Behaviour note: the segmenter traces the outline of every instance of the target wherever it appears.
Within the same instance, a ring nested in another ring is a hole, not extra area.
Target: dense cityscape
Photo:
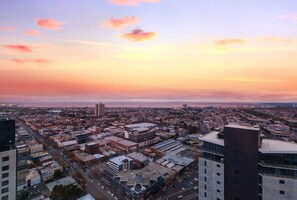
[[[235,176],[245,186],[237,185],[238,191],[229,199],[236,199],[236,195],[253,195],[248,199],[253,199],[259,196],[263,199],[296,199],[297,153],[297,105],[270,105],[256,104],[222,107],[211,106],[199,107],[192,107],[187,104],[183,104],[178,107],[159,108],[141,107],[109,107],[101,103],[90,107],[25,107],[5,104],[1,105],[1,147],[11,145],[10,149],[4,148],[1,152],[2,180],[1,193],[1,199],[11,199],[15,195],[19,199],[135,199],[215,199],[223,199],[231,183],[227,183],[231,167],[225,153],[235,151],[245,156],[239,156],[239,165]],[[250,156],[254,147],[256,153]],[[230,163],[234,163],[233,154]],[[9,165],[5,165],[6,157]],[[227,135],[237,133],[231,137]],[[10,144],[3,144],[6,140]],[[248,168],[243,166],[248,163]],[[5,175],[6,170],[10,175]],[[249,192],[248,186],[252,187]],[[229,167],[224,169],[224,165]]]
[[[267,1],[249,0],[99,0],[0,0],[0,200],[297,200],[297,16],[297,0],[271,0]]]

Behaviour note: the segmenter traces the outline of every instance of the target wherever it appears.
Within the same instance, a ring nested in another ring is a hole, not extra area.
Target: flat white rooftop
[[[258,131],[259,129],[259,127],[248,126],[244,126],[236,124],[229,124],[224,127],[234,128],[243,129],[250,130],[254,130]]]
[[[295,143],[294,143],[283,141],[271,139],[263,139],[262,141],[261,148],[258,150],[262,153],[267,153],[292,154],[296,154],[297,152],[297,144]]]
[[[110,158],[110,162],[112,162],[118,165],[120,165],[124,162],[123,161],[127,159],[129,161],[133,160],[132,159],[123,155],[121,156],[115,157],[111,159]]]
[[[201,141],[207,142],[215,144],[222,146],[224,146],[224,141],[223,139],[219,139],[218,137],[218,133],[220,132],[214,131],[211,132],[205,135],[200,138]]]
[[[138,123],[136,124],[132,124],[126,125],[126,128],[136,129],[137,128],[149,128],[157,126],[155,125],[157,124],[149,123]]]

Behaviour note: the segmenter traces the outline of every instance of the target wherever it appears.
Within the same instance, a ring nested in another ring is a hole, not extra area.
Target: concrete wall
[[[206,159],[202,158],[199,158],[199,200],[217,200],[218,198],[222,200],[224,199],[224,164]],[[206,188],[205,190],[205,186],[206,184]],[[206,192],[206,196],[205,198],[205,194]],[[205,172],[206,169],[206,174]],[[206,177],[206,182],[205,180]]]
[[[265,200],[296,200],[297,198],[297,179],[293,179],[264,175],[262,177],[262,199]],[[284,180],[284,184],[280,184],[280,180]],[[280,190],[285,192],[284,194],[280,194]]]

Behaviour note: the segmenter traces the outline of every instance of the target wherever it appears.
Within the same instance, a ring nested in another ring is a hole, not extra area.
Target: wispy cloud
[[[99,42],[87,40],[83,40],[79,39],[75,40],[74,38],[74,40],[64,39],[56,39],[52,40],[49,41],[55,41],[64,42],[78,44],[88,45],[99,46],[114,47],[119,48],[124,47],[119,45],[109,43]]]
[[[127,17],[119,18],[115,18],[111,17],[111,18],[102,22],[102,26],[108,28],[114,28],[116,29],[135,24],[139,22],[139,19],[137,17],[133,16],[125,16]]]
[[[120,35],[122,36],[122,38],[135,42],[137,42],[147,40],[149,40],[155,37],[156,35],[156,33],[152,32],[146,32],[140,29],[135,29],[131,31],[131,32]]]
[[[297,14],[291,14],[287,15],[283,15],[278,17],[278,18],[283,19],[285,19],[297,22]]]
[[[135,6],[139,5],[139,4],[144,2],[149,3],[157,3],[161,1],[162,0],[110,0],[112,4],[122,6]]]
[[[262,41],[269,42],[274,42],[285,43],[289,43],[294,42],[294,39],[288,38],[280,37],[272,36],[274,37],[270,37],[262,38]]]
[[[244,39],[236,38],[228,38],[226,39],[216,40],[212,43],[215,45],[222,46],[236,44],[241,44],[245,43],[245,40]]]
[[[61,22],[51,19],[36,19],[35,21],[37,26],[44,29],[56,30],[59,29],[62,24]]]
[[[0,27],[0,31],[12,31],[17,29],[13,27]]]
[[[24,34],[32,36],[38,36],[42,34],[37,30],[28,30],[24,32]]]
[[[52,62],[52,61],[45,59],[13,59],[10,61],[12,61],[19,64],[33,63],[40,64],[47,64]]]
[[[33,51],[32,47],[25,45],[4,45],[3,48],[4,48],[17,51],[18,52],[24,53],[28,53],[33,52]]]

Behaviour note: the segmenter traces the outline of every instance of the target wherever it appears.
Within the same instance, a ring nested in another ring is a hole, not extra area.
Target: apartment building
[[[259,199],[268,200],[297,199],[297,144],[283,141],[268,139],[261,139],[259,133],[259,128],[234,125],[227,125],[222,132],[211,132],[203,136],[201,139],[203,141],[202,154],[199,160],[199,199],[206,200],[242,200]]]
[[[15,121],[10,119],[0,119],[0,200],[15,200],[16,198],[16,166],[17,154],[15,144]]]

